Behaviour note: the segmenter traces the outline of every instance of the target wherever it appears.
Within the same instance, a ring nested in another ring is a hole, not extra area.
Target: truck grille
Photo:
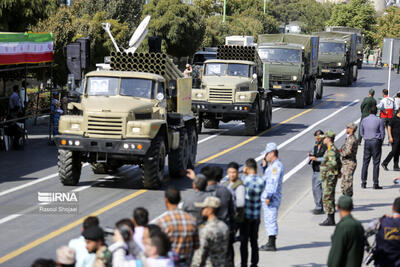
[[[227,103],[231,103],[232,101],[232,97],[233,93],[231,92],[234,90],[230,89],[224,89],[210,88],[209,91],[209,101],[212,102]]]
[[[270,75],[270,82],[275,82],[275,81],[279,82],[286,81],[291,81],[292,77],[293,76],[287,75]]]
[[[112,117],[92,116],[88,116],[88,132],[87,132],[89,137],[98,137],[103,136],[113,138],[117,138],[121,136],[122,135],[123,127],[123,119],[120,117]]]

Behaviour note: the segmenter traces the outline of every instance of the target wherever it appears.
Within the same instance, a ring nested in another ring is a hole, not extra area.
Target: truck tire
[[[269,97],[267,102],[268,116],[269,114],[268,119],[267,129],[271,128],[272,126],[272,99],[273,98]]]
[[[73,186],[78,184],[80,178],[82,166],[81,158],[79,152],[60,149],[58,151],[58,169],[60,180],[63,185],[69,186]]]
[[[321,79],[317,79],[316,86],[316,99],[320,100],[321,98],[322,100],[323,94],[323,80]]]
[[[358,68],[355,64],[353,67],[353,81],[357,81],[358,77]]]
[[[310,80],[308,83],[307,93],[306,96],[307,94],[306,104],[308,105],[312,105],[314,101],[314,94],[315,88],[315,84],[313,80]]]
[[[91,166],[92,170],[94,174],[107,174],[109,169],[108,165],[105,163],[92,163]]]
[[[348,73],[344,73],[346,74],[344,76],[340,78],[340,86],[344,87],[347,86],[348,78]]]
[[[189,136],[188,134],[189,142],[189,158],[188,167],[193,169],[196,162],[197,148],[198,136],[195,129],[192,126],[189,130]]]
[[[306,92],[304,91],[303,90],[301,94],[297,94],[295,100],[296,98],[296,106],[299,108],[304,108],[306,105]]]
[[[362,69],[362,62],[363,64],[362,60],[358,60],[357,63],[357,67],[358,69]]]
[[[259,114],[259,125],[258,127],[260,131],[266,130],[267,129],[269,125],[268,125],[270,120],[269,116],[268,103],[266,99],[264,105],[264,109],[262,112],[260,109]]]
[[[189,140],[188,135],[186,129],[181,129],[180,132],[180,136],[179,145],[178,149],[174,150],[171,150],[171,151],[168,156],[168,160],[169,172],[170,177],[174,177],[178,178],[183,176],[185,171],[188,167],[189,157]]]
[[[196,123],[197,133],[200,134],[202,130],[203,122],[203,120],[199,117],[196,116]]]
[[[211,129],[218,129],[219,125],[219,120],[215,119],[205,119],[204,122],[204,128]]]
[[[245,124],[245,134],[251,136],[253,136],[257,134],[259,130],[259,113],[258,104],[256,101],[255,104],[252,110],[254,113],[249,114],[245,120],[244,122]]]
[[[162,179],[164,178],[164,173],[166,153],[166,149],[164,140],[161,136],[157,136],[152,142],[151,146],[147,152],[142,166],[142,180],[144,188],[151,189],[156,189],[160,187]]]
[[[348,74],[347,78],[348,78],[347,82],[347,86],[351,86],[353,82],[353,70],[350,66],[349,68]]]

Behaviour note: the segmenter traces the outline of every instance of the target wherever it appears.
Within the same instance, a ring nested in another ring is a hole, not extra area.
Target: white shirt
[[[25,93],[26,89],[23,87],[21,87],[20,91],[20,95],[18,96],[20,96],[22,108],[26,107],[25,106],[25,102],[28,102],[29,100],[29,98],[27,94]]]
[[[141,250],[142,251],[144,251],[143,239],[144,227],[142,226],[136,226],[135,229],[133,238],[136,243]]]
[[[74,250],[76,259],[75,267],[92,267],[94,263],[95,257],[95,253],[91,253],[89,254],[86,248],[86,242],[83,236],[81,236],[78,238],[70,240],[68,246]]]

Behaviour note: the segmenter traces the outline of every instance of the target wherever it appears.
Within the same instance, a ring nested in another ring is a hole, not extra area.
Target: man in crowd
[[[353,207],[353,203],[351,197],[347,196],[340,196],[337,207],[340,215],[341,220],[336,226],[332,239],[332,243],[328,259],[328,267],[342,267],[346,266],[359,267],[362,265],[364,250],[364,230],[360,222],[353,218],[351,214]]]
[[[366,189],[368,170],[369,164],[372,156],[373,160],[373,189],[383,189],[379,184],[379,166],[381,158],[382,146],[383,141],[385,136],[385,131],[383,122],[380,118],[376,117],[377,109],[375,106],[370,109],[370,115],[361,121],[360,130],[362,137],[365,141],[364,150],[362,171],[361,178],[362,182],[361,187]]]
[[[258,242],[258,232],[260,223],[261,203],[261,195],[264,190],[265,184],[264,179],[257,175],[257,163],[253,158],[246,160],[243,171],[246,176],[242,179],[246,189],[245,198],[244,221],[240,229],[241,241],[240,247],[241,257],[241,267],[247,267],[248,259],[248,242],[250,238],[251,250],[251,267],[256,267],[259,261]]]
[[[320,168],[323,192],[322,196],[324,208],[327,214],[327,219],[318,225],[322,226],[331,226],[335,225],[335,219],[334,215],[335,211],[335,191],[338,177],[340,176],[341,164],[340,159],[340,155],[338,150],[334,144],[335,134],[332,130],[328,130],[323,137],[325,141],[323,141],[327,148],[326,152],[324,153],[323,158],[319,160],[322,162]]]
[[[22,112],[22,107],[21,100],[19,94],[19,90],[18,85],[14,85],[13,88],[13,92],[10,97],[9,100],[9,106],[11,118],[17,118],[18,116],[18,114]]]
[[[260,247],[260,250],[267,251],[276,251],[276,239],[278,232],[277,218],[278,214],[278,210],[280,206],[282,194],[282,182],[284,174],[284,170],[283,165],[279,159],[278,154],[277,145],[274,143],[268,143],[265,150],[262,154],[265,160],[268,164],[268,166],[264,173],[263,179],[265,180],[265,188],[263,192],[261,197],[264,214],[264,221],[267,234],[269,238],[268,243]]]
[[[361,109],[361,113],[362,113],[360,122],[362,122],[362,120],[370,114],[370,112],[371,108],[377,106],[377,103],[374,97],[375,91],[372,89],[370,89],[369,92],[368,97],[365,97],[360,107]],[[361,144],[362,137],[361,136],[361,130],[359,130],[358,139],[359,144]]]
[[[387,167],[389,163],[392,159],[393,157],[394,165],[393,169],[396,171],[400,171],[399,164],[400,142],[400,110],[398,110],[394,117],[389,121],[388,128],[389,143],[393,144],[392,145],[392,150],[381,164],[384,170],[388,171]]]
[[[56,260],[57,266],[62,267],[74,267],[75,265],[76,260],[75,259],[75,251],[71,248],[67,246],[62,246],[56,250]]]
[[[224,266],[227,255],[227,251],[229,236],[229,229],[225,223],[217,218],[215,211],[220,207],[220,201],[218,197],[209,196],[201,203],[195,203],[196,206],[202,208],[202,215],[207,218],[207,222],[201,230],[200,233],[200,248],[195,252],[191,266],[194,267],[209,267]]]
[[[75,266],[78,267],[92,267],[94,262],[95,257],[95,253],[89,254],[89,253],[86,247],[85,237],[82,234],[79,238],[73,239],[69,241],[68,246],[74,250],[75,252],[76,257],[76,261]],[[95,227],[99,226],[99,221],[97,217],[93,216],[89,216],[84,220],[81,231],[83,232],[91,227]]]
[[[196,223],[199,228],[202,223],[203,223],[203,219],[201,213],[201,208],[196,207],[194,204],[196,202],[201,202],[206,198],[208,194],[205,191],[207,185],[207,181],[205,176],[203,174],[199,174],[195,175],[192,169],[187,171],[193,172],[192,175],[196,177],[194,179],[192,182],[192,186],[194,190],[194,193],[190,194],[185,198],[183,202],[182,209],[183,210],[191,215],[196,219]]]
[[[21,88],[19,92],[19,94],[21,101],[22,110],[25,111],[26,108],[29,101],[29,98],[27,92],[27,85],[29,85],[26,81],[22,81],[22,84]]]
[[[394,201],[392,208],[393,216],[386,216],[382,217],[379,221],[378,231],[376,235],[376,242],[375,265],[379,267],[396,267],[400,266],[400,197],[397,197]]]
[[[186,64],[185,69],[183,73],[184,74],[184,78],[190,78],[192,74],[192,68],[190,64]]]
[[[382,94],[383,97],[380,102],[377,106],[378,107],[378,111],[380,111],[380,118],[382,119],[385,126],[386,127],[388,127],[389,120],[393,117],[394,105],[394,100],[390,97],[388,95],[388,91],[387,89],[383,89]]]
[[[357,125],[354,123],[348,123],[346,130],[347,135],[345,142],[341,148],[340,152],[342,167],[341,173],[342,175],[342,182],[341,184],[342,194],[352,197],[353,195],[353,175],[355,171],[357,164],[356,154],[357,155],[358,144],[357,140],[354,135],[357,129]]]
[[[95,253],[95,257],[93,266],[100,267],[110,267],[112,263],[112,255],[105,244],[104,235],[103,229],[98,226],[92,226],[81,233],[85,239],[86,243],[86,247],[89,253]]]
[[[322,130],[317,130],[314,134],[315,142],[312,154],[309,155],[310,163],[311,161],[313,171],[312,182],[312,189],[315,207],[312,211],[314,215],[324,214],[323,208],[322,199],[322,185],[320,175],[320,166],[321,162],[317,160],[323,157],[326,150],[326,146],[323,143],[322,137],[320,136],[324,134]]]
[[[235,228],[231,237],[230,238],[230,243],[233,243],[236,235],[237,230],[240,229],[244,219],[245,192],[245,187],[242,181],[239,177],[239,165],[235,162],[230,162],[227,168],[227,172],[229,180],[225,185],[232,193],[236,209],[235,218]]]
[[[134,209],[132,221],[135,227],[133,238],[133,239],[141,250],[142,251],[144,251],[143,238],[143,234],[145,227],[148,223],[149,219],[148,216],[149,216],[148,212],[145,208],[141,207],[139,207]]]
[[[172,244],[172,248],[177,257],[176,262],[177,266],[187,266],[191,261],[194,252],[199,246],[199,237],[195,218],[182,210],[178,209],[178,205],[181,199],[179,190],[173,187],[169,187],[165,192],[165,201],[167,212],[157,220],[156,224],[167,234]]]

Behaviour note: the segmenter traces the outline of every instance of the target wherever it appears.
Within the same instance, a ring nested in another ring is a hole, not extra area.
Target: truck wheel
[[[323,94],[323,80],[321,79],[317,79],[316,86],[316,99],[320,100],[321,98],[322,100]]]
[[[158,136],[152,141],[152,143],[146,155],[142,167],[142,180],[144,188],[152,189],[156,189],[160,187],[162,179],[164,178],[165,159],[166,155],[166,149],[164,141],[162,137]]]
[[[211,129],[218,129],[219,125],[219,120],[215,119],[205,119],[204,122],[204,128]]]
[[[272,98],[268,98],[267,104],[268,114],[268,120],[267,127],[268,129],[272,127]]]
[[[266,100],[264,105],[264,109],[262,112],[260,109],[259,114],[259,125],[258,127],[260,131],[262,131],[268,128],[269,114],[267,102],[267,100]]]
[[[107,174],[109,169],[107,164],[105,163],[92,163],[91,166],[92,170],[94,174]]]
[[[296,106],[299,108],[304,108],[306,105],[306,92],[304,91],[303,90],[301,94],[297,94],[295,100],[296,98]]]
[[[80,178],[82,166],[80,154],[79,152],[60,149],[58,151],[58,169],[60,180],[63,185],[69,186],[73,186],[78,184]]]
[[[259,118],[258,105],[257,101],[252,111],[255,113],[253,113],[248,115],[244,122],[245,122],[245,131],[246,135],[248,135],[253,136],[251,135],[256,135],[259,129]]]
[[[188,167],[193,169],[196,162],[197,148],[198,136],[194,128],[192,127],[189,131],[189,136],[188,134],[189,142],[189,158]]]
[[[314,96],[315,86],[314,80],[313,82],[312,80],[308,82],[307,94],[305,95],[307,95],[306,104],[308,105],[312,105],[314,100]]]
[[[353,81],[357,81],[358,77],[358,68],[355,64],[353,67]]]
[[[353,82],[353,72],[352,68],[349,68],[349,69],[347,77],[348,78],[347,82],[347,86],[351,86]]]
[[[188,135],[186,129],[181,129],[180,134],[179,147],[175,150],[171,150],[171,151],[168,156],[169,175],[172,177],[182,177],[188,166],[189,158],[189,140]]]
[[[200,134],[202,130],[203,122],[203,121],[200,117],[196,117],[196,123],[197,133]]]
[[[344,76],[340,78],[340,86],[344,87],[347,86],[348,76],[348,75],[346,72]]]
[[[357,67],[358,69],[362,69],[362,60],[359,60],[357,63]]]

